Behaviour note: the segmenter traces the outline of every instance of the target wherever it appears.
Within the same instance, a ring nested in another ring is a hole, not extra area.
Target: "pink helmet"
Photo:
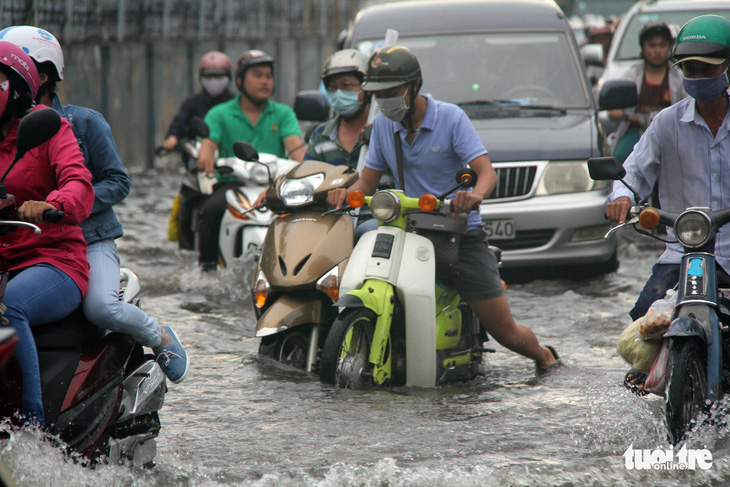
[[[212,51],[204,54],[201,58],[199,66],[199,76],[219,76],[226,75],[231,77],[232,65],[229,58],[225,53],[218,51]]]
[[[39,76],[34,62],[30,56],[22,49],[14,43],[7,41],[0,41],[0,66],[4,66],[16,74],[25,82],[23,88],[31,93],[33,99],[35,99],[39,86]]]

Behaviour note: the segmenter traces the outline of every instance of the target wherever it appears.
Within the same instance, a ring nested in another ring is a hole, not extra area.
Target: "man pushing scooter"
[[[497,177],[484,146],[465,113],[455,105],[439,101],[419,93],[422,83],[420,66],[416,57],[409,49],[401,46],[379,48],[369,59],[362,89],[371,92],[382,113],[375,116],[370,144],[361,178],[349,189],[335,189],[328,194],[328,203],[338,209],[342,207],[348,192],[358,190],[368,195],[373,194],[384,171],[388,169],[396,176],[397,186],[409,196],[416,197],[426,193],[439,194],[449,189],[454,174],[468,165],[478,174],[477,185],[469,191],[459,191],[451,196],[453,213],[468,213],[467,234],[462,236],[459,250],[460,272],[455,282],[458,292],[473,310],[488,333],[508,349],[535,360],[538,370],[544,371],[560,364],[557,352],[552,347],[541,345],[532,331],[525,326],[516,324],[509,308],[493,251],[489,249],[478,208],[481,202],[496,187]]]

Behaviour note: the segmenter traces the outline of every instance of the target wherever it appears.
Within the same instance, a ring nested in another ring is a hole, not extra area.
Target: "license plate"
[[[505,219],[503,220],[489,220],[485,222],[484,227],[487,234],[487,238],[490,240],[511,240],[515,238],[515,227],[512,219]]]

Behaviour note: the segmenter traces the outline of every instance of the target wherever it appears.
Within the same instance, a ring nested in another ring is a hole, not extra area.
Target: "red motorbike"
[[[161,427],[158,412],[163,405],[167,386],[164,374],[152,355],[145,354],[142,346],[127,335],[101,330],[86,319],[78,308],[74,313],[60,321],[32,328],[39,356],[44,411],[49,432],[63,441],[71,450],[91,459],[104,455],[111,461],[126,461],[138,466],[153,466],[156,453],[156,438]],[[31,223],[12,220],[15,211],[15,198],[7,193],[3,182],[6,174],[23,154],[50,139],[60,129],[61,119],[53,109],[34,111],[22,119],[18,128],[16,158],[0,180],[0,232],[9,233],[21,226],[32,226],[38,234],[40,229]],[[22,410],[22,377],[19,364],[11,354],[14,343],[12,335],[4,341],[0,341],[0,363],[7,359],[7,364],[0,369],[0,417],[18,418],[17,412]],[[120,299],[138,306],[139,283],[136,276],[127,269],[122,269],[120,277]],[[0,262],[0,302],[4,293],[9,276],[7,263]],[[57,221],[64,215],[52,209],[44,214],[44,220]],[[0,339],[13,329],[0,325]]]

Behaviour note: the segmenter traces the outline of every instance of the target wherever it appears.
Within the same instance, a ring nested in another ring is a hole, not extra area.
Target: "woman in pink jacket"
[[[90,174],[84,166],[83,157],[69,123],[63,119],[61,129],[49,141],[27,152],[16,164],[5,179],[6,190],[16,198],[18,219],[37,224],[43,233],[36,236],[30,228],[21,227],[11,233],[0,235],[0,260],[6,261],[12,274],[2,301],[7,307],[5,316],[21,338],[15,350],[23,373],[23,412],[27,421],[45,425],[37,352],[30,327],[56,321],[71,313],[80,304],[88,284],[88,264],[86,258],[86,245],[79,223],[87,218],[93,203],[93,191]],[[21,118],[30,111],[46,107],[31,108],[40,82],[33,59],[13,43],[0,40],[0,174],[5,172],[15,156],[17,128]],[[43,212],[50,209],[64,211],[64,219],[59,223],[43,223]]]

